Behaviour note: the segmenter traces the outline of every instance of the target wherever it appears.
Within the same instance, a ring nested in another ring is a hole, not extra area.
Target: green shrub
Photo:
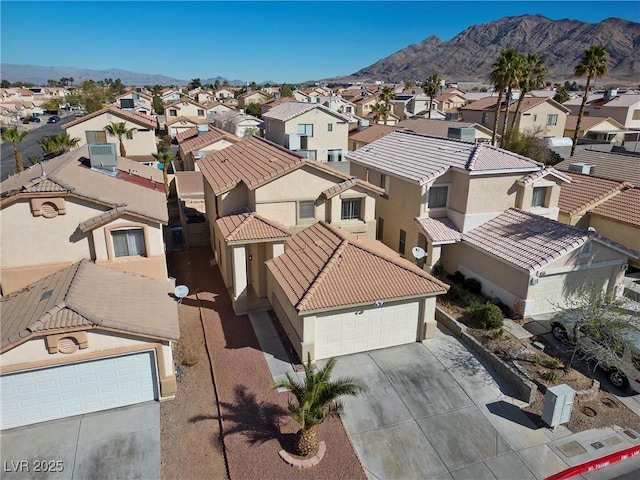
[[[464,298],[464,292],[462,288],[455,284],[449,287],[448,292],[447,290],[446,298],[452,301],[461,300]]]
[[[554,370],[549,370],[545,371],[542,375],[542,378],[546,380],[551,383],[555,383],[559,380],[560,376],[560,372],[558,370],[552,369]]]
[[[470,292],[476,294],[480,294],[481,292],[481,282],[474,278],[466,278],[463,283],[463,287]]]
[[[476,301],[472,301],[470,305],[466,308],[466,312],[478,320],[485,329],[494,329],[503,327],[503,318],[502,311],[495,305],[488,302],[485,304],[480,304]]]
[[[431,270],[431,274],[437,278],[443,278],[445,271],[441,261],[439,259],[433,266]]]
[[[563,363],[558,359],[554,357],[547,357],[542,363],[542,364],[545,368],[552,369],[557,369],[563,367]]]

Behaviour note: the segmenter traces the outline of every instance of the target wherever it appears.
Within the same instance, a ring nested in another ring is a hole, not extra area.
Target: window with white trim
[[[344,220],[356,219],[360,219],[361,215],[361,208],[362,198],[354,198],[352,199],[342,199],[341,212],[341,219]]]
[[[436,208],[443,208],[447,206],[448,186],[444,185],[445,186],[433,186],[429,188],[428,197],[428,203],[427,205],[429,209]]]
[[[146,256],[146,250],[143,228],[131,228],[129,229],[115,230],[111,231],[115,257],[136,256]]]
[[[534,207],[544,207],[545,205],[547,191],[547,187],[534,187],[533,192],[531,206]]]
[[[329,149],[327,153],[327,161],[330,162],[337,162],[342,161],[342,149]]]
[[[313,124],[298,124],[298,134],[310,137],[313,137]]]
[[[558,114],[548,114],[547,117],[547,121],[546,125],[549,126],[553,126],[557,125],[558,118]]]

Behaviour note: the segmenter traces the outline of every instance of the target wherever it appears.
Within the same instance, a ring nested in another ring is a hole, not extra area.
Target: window
[[[531,205],[533,207],[541,207],[545,206],[546,194],[547,187],[534,187]]]
[[[170,109],[169,112],[169,116],[176,117],[177,115],[177,110],[175,109]]]
[[[138,255],[142,256],[146,255],[146,252],[144,238],[144,233],[142,228],[136,228],[132,229],[111,231],[113,242],[115,257],[134,256]]]
[[[313,137],[313,124],[298,124],[298,134],[310,137]]]
[[[332,132],[333,130],[333,125],[334,124],[331,123],[327,124],[327,130],[328,132]]]
[[[345,113],[350,114],[352,114],[352,107],[350,106],[346,106],[345,109]]]
[[[405,231],[401,229],[400,232],[399,245],[398,249],[399,253],[404,255],[405,254],[406,244],[406,231]]]
[[[486,125],[488,122],[488,114],[487,112],[483,112],[482,115],[481,123],[484,125]]]
[[[327,161],[330,162],[338,162],[342,160],[342,151],[341,149],[337,149],[335,150],[328,150],[328,156]]]
[[[298,218],[301,220],[315,219],[315,203],[312,199],[311,201],[302,201],[298,202]]]
[[[384,225],[384,221],[382,217],[378,217],[377,221],[376,238],[377,240],[382,241],[383,239]]]
[[[448,186],[433,186],[429,189],[428,198],[428,208],[442,208],[446,207],[447,203],[448,190]]]
[[[532,119],[533,122],[536,122],[537,120],[537,114],[533,114]]]
[[[105,131],[99,130],[101,131],[85,131],[86,138],[88,144],[91,143],[101,142],[102,143],[106,143],[107,139]]]
[[[360,219],[361,209],[361,198],[357,198],[353,199],[342,199],[341,220]]]
[[[558,114],[548,114],[547,117],[547,126],[553,126],[557,125],[558,118]]]
[[[199,109],[197,110],[197,114],[199,117],[203,117],[205,115],[205,111],[203,109]]]
[[[300,154],[303,157],[308,158],[312,160],[317,160],[317,151],[315,150],[298,150],[296,153]]]
[[[389,188],[389,179],[385,174],[381,174],[380,177],[379,187],[383,188],[384,192],[383,196],[384,198],[388,198]]]
[[[633,111],[632,118],[634,120],[640,120],[640,109],[636,109]]]

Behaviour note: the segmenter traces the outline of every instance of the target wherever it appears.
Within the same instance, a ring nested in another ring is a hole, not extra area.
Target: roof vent
[[[569,171],[578,172],[578,173],[587,174],[593,174],[595,169],[595,166],[591,164],[587,164],[582,162],[576,162],[574,163],[570,163],[568,167]]]
[[[209,131],[209,125],[207,124],[198,124],[197,127],[198,136],[200,136]]]
[[[92,170],[114,176],[117,176],[117,164],[116,143],[99,143],[95,142],[88,145],[89,150],[90,166]]]

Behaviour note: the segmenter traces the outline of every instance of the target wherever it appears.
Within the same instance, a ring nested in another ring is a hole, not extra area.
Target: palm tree
[[[381,119],[385,121],[383,122],[386,124],[389,113],[389,109],[385,103],[376,102],[371,108],[371,112],[372,114],[374,123],[378,123]]]
[[[311,364],[311,357],[309,353],[308,360],[304,366],[305,376],[303,383],[288,373],[286,373],[287,379],[276,384],[273,388],[283,388],[293,394],[298,404],[289,403],[289,410],[292,418],[302,426],[294,438],[294,453],[301,456],[305,456],[315,453],[318,447],[317,437],[315,427],[323,423],[327,418],[340,415],[344,409],[338,398],[345,395],[354,396],[365,391],[365,387],[356,383],[354,379],[346,378],[331,380],[331,375],[337,359],[331,358],[324,367],[315,372]]]
[[[541,58],[539,53],[529,53],[524,57],[519,84],[520,90],[521,91],[511,124],[511,129],[513,129],[526,93],[527,93],[534,89],[539,88],[544,84],[545,75],[548,71],[548,67],[545,65],[545,61]]]
[[[388,111],[392,111],[392,102],[395,97],[395,93],[393,89],[389,86],[384,86],[381,91],[379,97],[380,101],[386,105]]]
[[[65,133],[64,134],[60,134],[54,137],[55,142],[58,146],[58,153],[60,154],[65,153],[78,146],[80,139],[76,137],[72,138],[69,134]]]
[[[48,160],[58,155],[59,147],[58,143],[56,141],[54,136],[46,136],[37,141],[42,151],[44,160]]]
[[[20,152],[19,153],[18,145],[25,139],[29,132],[19,132],[17,125],[9,128],[1,133],[1,137],[3,141],[13,144],[15,163],[17,172],[21,172],[24,169]]]
[[[424,93],[429,96],[429,101],[428,118],[431,119],[431,113],[433,102],[433,98],[439,93],[442,80],[438,74],[434,74],[425,80],[422,86]]]
[[[153,154],[154,158],[162,165],[164,183],[166,196],[169,197],[169,191],[168,168],[175,156],[173,153],[170,153],[158,145],[158,153]]]
[[[125,122],[111,122],[110,125],[105,126],[104,129],[110,136],[118,136],[119,142],[120,156],[125,157],[126,155],[126,150],[123,143],[123,137],[126,137],[128,139],[132,139],[134,133],[138,130],[135,128],[127,128]]]
[[[494,122],[491,141],[492,145],[496,145],[496,140],[499,122],[500,112],[502,105],[502,101],[504,90],[512,84],[514,65],[517,61],[519,55],[515,49],[504,49],[501,53],[496,61],[493,65],[494,69],[490,75],[490,79],[498,93],[498,97],[495,109]],[[510,99],[510,90],[507,99],[507,118],[508,116],[508,107]]]
[[[502,127],[501,135],[504,136],[506,132],[513,89],[519,86],[524,66],[525,57],[515,49],[509,49],[504,50],[503,52],[506,70],[508,76],[506,98],[505,118]]]
[[[584,56],[574,70],[574,74],[578,77],[587,76],[584,96],[580,107],[574,134],[572,147],[570,155],[573,156],[577,143],[577,138],[589,93],[591,80],[593,78],[599,78],[605,75],[608,71],[608,54],[605,46],[596,44],[591,46],[584,52]]]

